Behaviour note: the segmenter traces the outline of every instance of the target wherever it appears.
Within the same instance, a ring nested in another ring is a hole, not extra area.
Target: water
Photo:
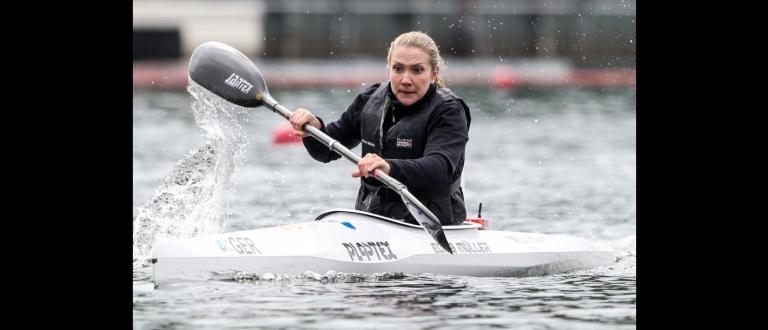
[[[144,263],[155,240],[311,221],[322,211],[335,208],[353,208],[359,181],[350,177],[355,165],[344,158],[326,165],[313,160],[299,144],[272,144],[273,132],[286,120],[263,107],[245,111],[197,92],[196,96],[185,90],[134,90],[133,220],[134,224],[134,298],[133,321],[135,329],[255,329],[430,329],[505,328],[528,329],[636,329],[636,88],[531,88],[504,91],[479,87],[454,87],[454,91],[465,99],[473,113],[465,169],[465,196],[469,215],[474,216],[482,202],[482,216],[490,221],[492,229],[572,235],[609,243],[618,251],[616,264],[560,274],[523,278],[480,278],[431,274],[314,274],[278,274],[274,277],[228,278],[202,282],[182,282],[160,289],[153,288],[151,268]],[[270,89],[270,94],[288,108],[306,107],[326,120],[334,120],[364,86],[357,90],[348,88],[295,89]]]

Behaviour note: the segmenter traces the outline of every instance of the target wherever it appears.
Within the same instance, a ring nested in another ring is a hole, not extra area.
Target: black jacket
[[[460,223],[467,218],[462,191],[459,186],[464,163],[464,152],[468,137],[469,124],[471,120],[468,105],[449,90],[432,85],[423,98],[411,106],[404,107],[392,96],[388,81],[370,86],[358,95],[339,119],[326,125],[319,117],[322,131],[351,150],[363,141],[363,156],[369,152],[377,153],[390,164],[390,176],[401,183],[446,225]],[[416,223],[397,192],[390,190],[374,178],[361,178],[361,186],[355,207],[356,209]],[[321,142],[311,137],[307,137],[302,140],[313,159],[326,163],[342,157]],[[386,98],[391,99],[385,110]]]

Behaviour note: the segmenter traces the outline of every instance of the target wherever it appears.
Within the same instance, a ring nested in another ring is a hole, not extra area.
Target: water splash
[[[402,279],[407,276],[401,272],[387,272],[367,274],[338,272],[331,270],[325,274],[321,274],[311,271],[306,271],[302,273],[292,274],[251,273],[235,270],[229,270],[229,271],[214,273],[213,280],[224,281],[231,281],[241,283],[287,282],[297,283],[302,282],[341,283],[375,282]]]
[[[197,124],[206,131],[206,144],[191,151],[174,166],[170,174],[163,178],[154,195],[147,204],[138,207],[138,215],[134,222],[133,233],[133,270],[149,266],[149,262],[155,243],[160,240],[184,238],[220,233],[225,229],[223,196],[225,191],[232,189],[235,184],[229,179],[238,165],[243,165],[246,159],[245,152],[248,141],[242,123],[247,121],[247,109],[233,104],[206,90],[190,79],[186,90],[194,97],[191,107]]]

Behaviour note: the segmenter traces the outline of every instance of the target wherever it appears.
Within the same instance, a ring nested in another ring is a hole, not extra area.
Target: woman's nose
[[[411,84],[411,81],[408,73],[405,73],[403,76],[402,83],[407,85]]]

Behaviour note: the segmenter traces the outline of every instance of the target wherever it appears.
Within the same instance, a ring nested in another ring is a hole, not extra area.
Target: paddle
[[[264,106],[288,119],[292,113],[272,98],[268,92],[266,84],[259,70],[251,60],[239,51],[228,45],[218,42],[206,42],[196,48],[191,57],[189,67],[189,78],[209,91],[230,102],[240,106],[252,108]],[[442,248],[452,254],[452,250],[449,245],[440,222],[434,214],[421,203],[408,191],[407,187],[376,168],[373,176],[390,188],[399,193],[408,209],[413,216]],[[332,150],[356,164],[361,158],[339,143],[311,125],[305,124],[303,129]]]

